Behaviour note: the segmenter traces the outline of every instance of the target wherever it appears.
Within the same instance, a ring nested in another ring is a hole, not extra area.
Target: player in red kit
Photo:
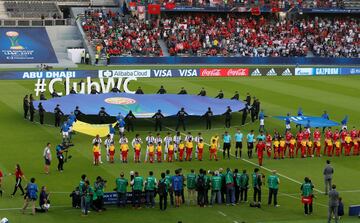
[[[355,146],[354,145],[354,140],[357,136],[358,133],[355,127],[355,125],[352,130],[350,132],[350,136],[352,141],[351,142],[351,147]]]
[[[332,135],[333,135],[330,127],[326,130],[325,135],[324,151],[323,154],[325,155],[328,148],[327,142],[330,138],[330,140],[332,139]]]
[[[321,134],[318,128],[316,128],[313,134],[314,143],[315,143],[321,140]]]
[[[321,155],[321,143],[322,142],[318,141],[314,143],[314,154],[317,156],[315,157],[320,157]]]
[[[359,155],[359,138],[357,137],[355,138],[354,138],[352,142],[353,142],[353,155],[355,156]]]
[[[262,166],[263,156],[263,155],[265,148],[265,143],[261,140],[263,139],[259,139],[259,140],[256,146],[256,152],[257,150],[258,158],[259,166]]]
[[[296,136],[297,143],[296,148],[296,156],[298,156],[298,151],[300,150],[301,152],[301,142],[303,139],[303,133],[300,129]]]
[[[291,132],[289,131],[287,131],[285,135],[285,139],[286,143],[283,153],[285,157],[286,155],[286,151],[288,147],[289,149],[290,143],[290,141],[293,136]]]
[[[345,139],[348,134],[347,130],[346,129],[345,127],[341,132],[340,134],[341,144],[341,153],[342,153],[344,146],[345,148],[346,142],[345,144]]]
[[[272,136],[268,133],[266,136],[266,141],[265,146],[266,144],[266,149],[267,155],[269,159],[271,158],[272,146]]]
[[[303,132],[304,138],[307,142],[308,140],[309,142],[310,136],[310,130],[308,127],[306,130],[305,128]]]
[[[340,138],[340,134],[338,129],[336,129],[332,136],[333,142],[334,142],[333,145],[334,149],[333,150],[333,155],[336,148],[336,143]]]

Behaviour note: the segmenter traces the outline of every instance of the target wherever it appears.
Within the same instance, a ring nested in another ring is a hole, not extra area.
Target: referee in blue
[[[248,134],[247,135],[247,140],[248,154],[248,158],[251,159],[252,157],[253,150],[254,146],[254,130],[250,130],[252,131]]]
[[[241,159],[242,153],[242,146],[243,134],[238,127],[236,134],[235,132],[235,156],[237,160],[239,156]]]
[[[226,152],[227,152],[227,156],[229,160],[230,158],[230,153],[231,141],[231,137],[226,130],[225,133],[223,136],[223,159],[225,159]]]

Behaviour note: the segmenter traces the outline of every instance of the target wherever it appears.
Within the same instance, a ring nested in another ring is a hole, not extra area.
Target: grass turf
[[[327,197],[319,193],[316,197],[313,216],[304,217],[299,192],[299,184],[281,176],[279,208],[268,207],[264,204],[262,209],[252,209],[246,203],[235,207],[215,206],[213,208],[183,207],[177,209],[169,208],[167,212],[161,212],[157,209],[123,210],[110,207],[108,211],[101,213],[92,213],[87,217],[81,217],[79,210],[72,209],[69,194],[78,183],[81,174],[86,172],[92,183],[98,174],[108,180],[107,192],[114,188],[114,180],[122,170],[128,175],[130,170],[137,170],[145,177],[149,170],[154,170],[157,178],[166,169],[174,170],[181,167],[186,174],[192,168],[216,169],[229,167],[252,171],[257,160],[221,160],[217,162],[204,161],[182,162],[154,164],[119,164],[104,164],[98,167],[92,166],[91,137],[77,133],[73,140],[76,146],[71,149],[72,160],[65,164],[65,170],[62,174],[56,171],[56,159],[52,165],[52,173],[48,175],[43,174],[43,165],[42,152],[46,142],[51,142],[54,148],[60,139],[59,129],[28,122],[22,118],[22,96],[33,91],[35,80],[31,81],[0,81],[1,133],[2,140],[0,166],[4,173],[14,172],[15,163],[20,163],[27,178],[35,177],[39,186],[46,185],[51,193],[51,200],[53,207],[49,213],[33,216],[20,214],[18,208],[22,206],[22,199],[19,192],[15,198],[9,197],[15,183],[14,176],[5,176],[3,187],[5,194],[0,200],[0,217],[6,217],[12,222],[22,223],[43,222],[53,223],[64,222],[107,222],[111,220],[129,222],[193,222],[205,220],[210,223],[221,222],[325,222],[327,213]],[[260,77],[238,78],[201,78],[141,79],[136,83],[131,83],[130,88],[142,87],[146,93],[156,92],[160,85],[164,85],[168,92],[175,93],[183,86],[192,94],[198,93],[201,87],[205,87],[209,96],[215,96],[219,89],[223,89],[226,97],[230,97],[236,89],[243,98],[247,91],[260,99],[262,107],[267,115],[282,115],[288,112],[295,114],[300,105],[306,115],[321,115],[323,110],[327,110],[331,119],[339,121],[347,114],[350,118],[348,127],[359,126],[360,100],[358,96],[359,76],[335,76],[331,77]],[[346,212],[349,205],[360,203],[359,188],[359,177],[360,173],[358,167],[359,157],[331,158],[335,170],[334,181],[337,185],[344,202]],[[276,169],[280,173],[300,182],[306,176],[310,177],[318,190],[323,191],[322,169],[327,158],[283,160],[264,160],[264,166],[269,169]],[[212,134],[221,134],[225,131],[222,117],[217,117],[213,124],[214,129],[206,132],[204,121],[191,119],[188,126],[194,135],[201,130],[207,142]],[[153,125],[148,120],[135,122],[135,128],[144,138]],[[267,130],[283,129],[284,123],[268,117],[265,122]],[[240,128],[246,133],[253,129],[258,129],[258,122]],[[238,126],[240,122],[240,114],[235,114],[232,124]],[[356,218],[344,217],[342,222],[358,222]],[[166,120],[166,126],[174,128],[174,120]],[[267,190],[263,187],[263,205],[267,200]],[[47,117],[47,122],[52,125],[53,117]],[[268,170],[262,169],[263,174],[269,175]],[[129,133],[127,138],[132,139],[134,133]],[[231,128],[229,132],[234,133],[235,128]],[[253,195],[250,189],[249,198]]]

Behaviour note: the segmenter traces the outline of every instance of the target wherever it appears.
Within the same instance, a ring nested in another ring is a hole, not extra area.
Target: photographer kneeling
[[[42,186],[39,198],[39,202],[40,208],[36,208],[35,211],[41,213],[47,212],[49,210],[50,206],[50,201],[49,199],[50,193],[47,193],[47,189],[46,186]]]

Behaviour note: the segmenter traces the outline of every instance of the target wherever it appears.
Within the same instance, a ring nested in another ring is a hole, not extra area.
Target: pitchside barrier
[[[126,78],[130,77],[137,78],[158,78],[181,77],[226,77],[249,76],[300,76],[323,75],[360,75],[360,67],[346,67],[338,68],[334,67],[314,68],[301,68],[287,67],[285,66],[281,68],[268,66],[267,68],[249,68],[245,67],[241,68],[211,68],[189,69],[144,69],[122,70],[61,70],[39,71],[0,71],[0,80],[38,79],[43,79],[68,78],[72,79],[77,78],[79,79],[84,78]]]
[[[360,205],[351,205],[349,208],[349,216],[359,216],[360,218]]]
[[[117,197],[118,197],[116,192],[107,192],[103,194],[105,195],[104,196],[103,200],[105,205],[113,205],[117,204]],[[133,194],[132,192],[127,192],[126,194],[127,200],[127,204],[132,204]],[[140,200],[140,201],[143,205],[146,201],[146,196],[145,192],[142,192]]]
[[[290,64],[309,65],[318,65],[327,66],[336,64],[337,65],[345,66],[360,64],[360,58],[340,58],[318,57],[224,57],[220,56],[198,57],[178,57],[174,56],[160,57],[124,57],[114,56],[110,58],[110,64],[115,65],[117,64],[122,65],[134,65],[147,64],[151,65],[158,64],[169,64],[180,65],[187,64],[191,65],[194,64],[201,65],[224,64],[228,65],[233,64],[260,65],[281,65],[285,66]]]

